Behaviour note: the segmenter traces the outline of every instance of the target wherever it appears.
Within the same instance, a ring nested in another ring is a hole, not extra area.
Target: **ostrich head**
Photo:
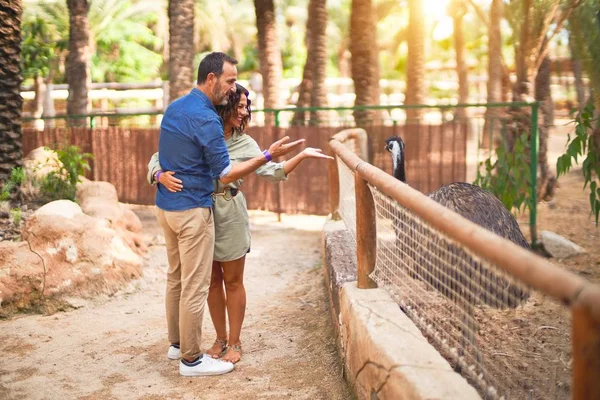
[[[392,158],[393,167],[393,171],[392,175],[397,179],[398,179],[406,184],[405,161],[405,145],[403,141],[399,136],[393,136],[386,139],[386,144],[385,149],[391,154]]]

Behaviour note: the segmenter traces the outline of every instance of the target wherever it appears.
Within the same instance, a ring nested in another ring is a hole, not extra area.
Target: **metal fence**
[[[361,129],[341,131],[329,143],[338,161],[331,166],[331,176],[339,180],[331,184],[332,212],[343,219],[357,241],[358,288],[382,287],[388,290],[400,307],[438,350],[486,399],[581,399],[600,398],[600,287],[556,267],[533,253],[474,224],[419,192],[393,178],[355,154],[351,149],[360,148],[367,135]]]

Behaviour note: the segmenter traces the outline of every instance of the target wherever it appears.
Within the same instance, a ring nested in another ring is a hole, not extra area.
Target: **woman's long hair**
[[[226,105],[220,105],[216,107],[218,113],[221,117],[224,124],[233,116],[237,116],[237,108],[243,93],[247,97],[247,115],[242,121],[239,127],[234,129],[239,133],[244,132],[245,128],[251,120],[251,101],[249,98],[249,91],[240,84],[236,83],[236,88],[235,92],[230,92],[228,96],[228,101]]]

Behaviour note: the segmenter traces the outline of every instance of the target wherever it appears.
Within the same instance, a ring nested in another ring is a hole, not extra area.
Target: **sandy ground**
[[[156,239],[147,256],[143,279],[134,282],[115,296],[90,300],[71,299],[76,309],[51,315],[26,315],[0,322],[0,399],[283,399],[347,399],[352,397],[342,375],[335,344],[321,266],[320,239],[324,218],[284,216],[284,223],[278,223],[275,214],[252,213],[253,245],[246,264],[247,313],[242,334],[244,356],[233,372],[225,376],[185,378],[179,376],[177,362],[168,360],[164,299],[166,260],[165,249],[156,238],[160,233],[150,208],[135,208],[144,223],[145,233]],[[208,348],[216,338],[206,309],[204,321],[203,347]]]

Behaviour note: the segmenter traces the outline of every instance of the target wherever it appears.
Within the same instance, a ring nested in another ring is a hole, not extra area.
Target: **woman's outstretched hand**
[[[269,147],[268,151],[274,159],[275,158],[286,154],[293,150],[301,144],[305,142],[305,139],[300,139],[290,143],[285,143],[290,140],[289,136],[286,136],[281,139],[275,142]]]
[[[323,154],[321,149],[317,148],[306,147],[301,153],[304,158],[330,159],[333,160],[334,158],[325,154]]]
[[[167,188],[170,192],[178,192],[182,190],[183,186],[181,180],[173,176],[175,173],[172,171],[166,171],[161,174],[159,178],[159,182]]]

